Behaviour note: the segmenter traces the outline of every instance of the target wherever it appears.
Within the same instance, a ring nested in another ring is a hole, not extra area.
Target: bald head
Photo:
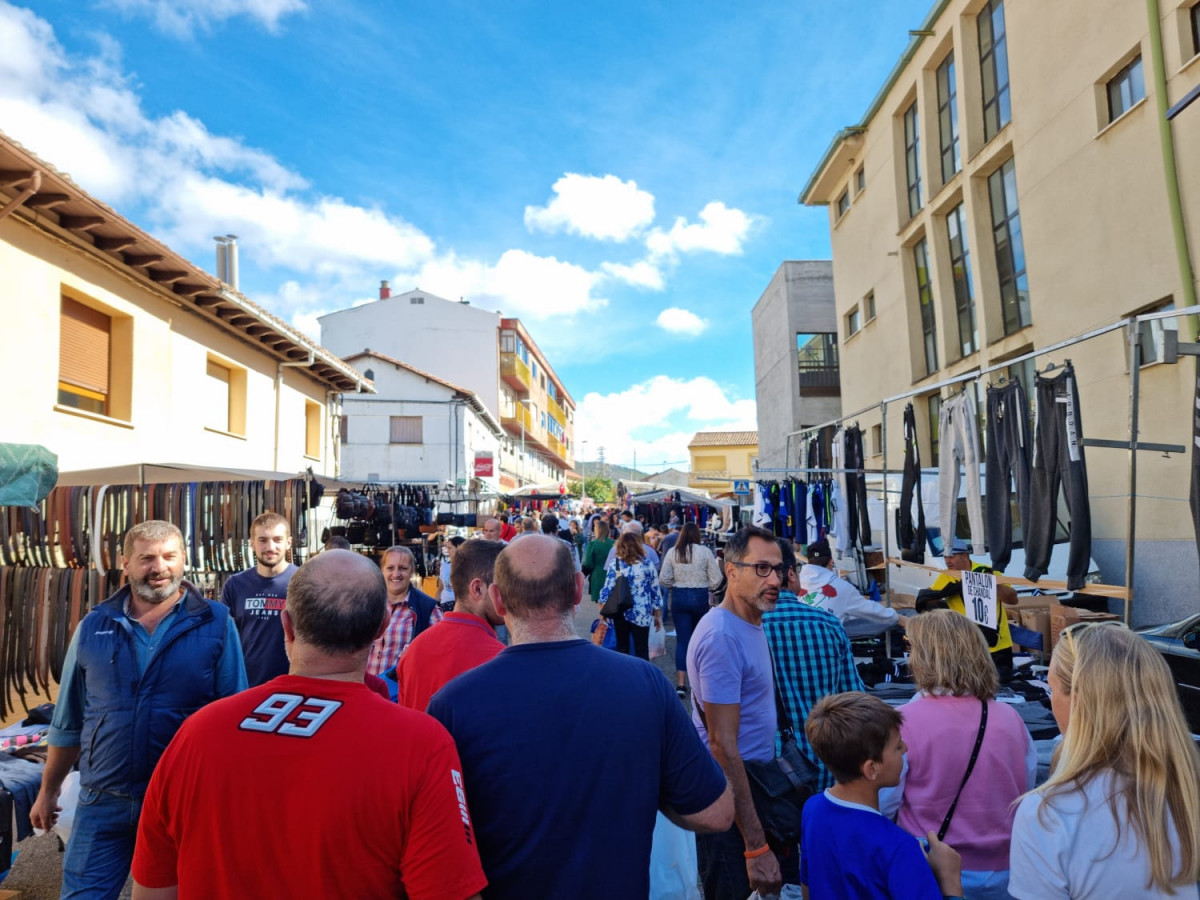
[[[509,613],[517,618],[556,615],[572,611],[577,600],[575,571],[573,558],[566,542],[548,535],[530,535],[506,547],[496,560],[494,583]]]
[[[347,654],[366,650],[379,632],[386,606],[387,589],[380,569],[368,558],[348,550],[325,550],[299,569],[292,578],[287,591],[286,609],[294,629],[296,641],[330,654]]]
[[[484,539],[490,541],[500,541],[502,536],[502,524],[500,520],[496,518],[491,518],[484,523],[482,530]]]

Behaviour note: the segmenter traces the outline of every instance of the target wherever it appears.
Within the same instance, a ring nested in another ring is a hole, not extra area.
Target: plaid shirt
[[[407,594],[405,599],[397,603],[389,603],[390,618],[385,633],[372,644],[368,658],[367,673],[374,675],[382,675],[396,665],[401,655],[412,640],[416,622],[416,611],[410,606]],[[435,604],[430,617],[430,626],[440,622],[444,612]]]
[[[824,610],[806,605],[793,593],[781,591],[775,611],[764,614],[762,622],[770,651],[776,679],[800,750],[818,766],[821,772],[821,789],[832,786],[834,780],[809,744],[804,727],[809,712],[823,696],[849,691],[865,691],[854,662],[848,638],[837,618]]]

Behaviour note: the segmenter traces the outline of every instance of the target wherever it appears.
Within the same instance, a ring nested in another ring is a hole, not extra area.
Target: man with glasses
[[[687,673],[692,687],[693,723],[724,772],[735,796],[735,825],[727,831],[697,836],[698,864],[706,900],[744,900],[754,889],[763,895],[778,893],[784,881],[798,884],[798,859],[794,850],[781,860],[770,849],[753,803],[744,761],[768,761],[775,756],[776,704],[770,652],[762,624],[764,614],[774,609],[787,574],[779,546],[772,532],[752,526],[738,532],[725,544],[724,563],[727,585],[723,602],[699,621],[687,651]],[[781,872],[781,862],[790,871],[787,879]]]

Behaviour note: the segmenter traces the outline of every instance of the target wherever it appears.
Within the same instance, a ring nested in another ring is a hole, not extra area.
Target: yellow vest
[[[1007,616],[1001,603],[999,613],[999,637],[995,645],[989,648],[992,653],[1011,648],[1013,644],[1010,634]],[[931,590],[940,590],[962,579],[953,576],[948,571],[938,577],[931,586]],[[966,615],[964,603],[961,596],[947,597],[945,601],[951,610],[962,615]],[[993,572],[994,570],[987,566],[979,563],[972,563],[972,571]]]

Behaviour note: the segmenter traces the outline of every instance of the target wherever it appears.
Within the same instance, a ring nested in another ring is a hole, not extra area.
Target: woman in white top
[[[1162,657],[1144,639],[1115,622],[1093,624],[1081,623],[1064,630],[1054,652],[1048,676],[1054,715],[1064,736],[1047,782],[1021,801],[1014,821],[1010,859],[1010,894],[1017,898],[1197,897],[1200,874],[1200,757],[1187,729],[1170,672]]]
[[[690,639],[696,625],[709,608],[709,591],[719,588],[722,578],[721,569],[712,552],[702,544],[700,530],[694,522],[688,522],[682,528],[678,541],[664,556],[659,577],[660,584],[671,592],[670,609],[676,632],[675,660],[677,672],[677,692],[681,697],[687,694],[686,656]]]

